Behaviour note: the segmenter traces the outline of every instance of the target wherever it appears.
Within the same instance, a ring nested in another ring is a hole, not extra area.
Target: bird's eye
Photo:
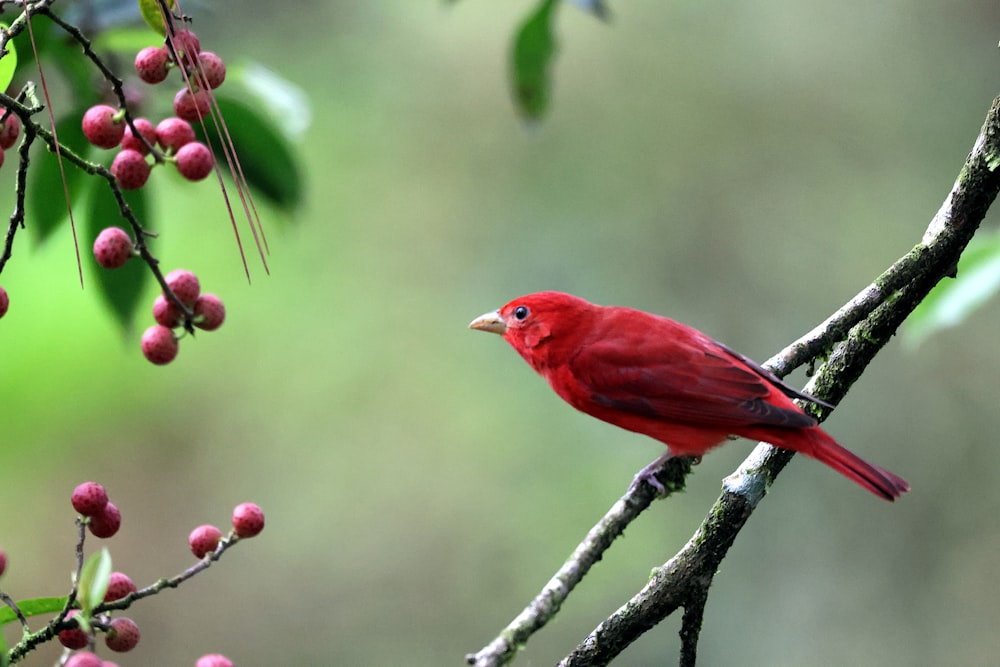
[[[515,319],[522,321],[528,317],[530,310],[525,306],[521,305],[516,307],[513,312]]]

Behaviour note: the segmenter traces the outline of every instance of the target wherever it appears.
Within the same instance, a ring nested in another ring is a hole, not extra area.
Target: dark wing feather
[[[591,342],[581,348],[569,364],[573,375],[598,405],[659,420],[723,429],[760,425],[794,428],[810,427],[816,421],[790,404],[786,407],[776,406],[766,400],[774,389],[787,396],[805,397],[756,365],[697,331],[671,321],[676,330],[659,332],[670,337],[657,336],[655,331],[623,333]]]

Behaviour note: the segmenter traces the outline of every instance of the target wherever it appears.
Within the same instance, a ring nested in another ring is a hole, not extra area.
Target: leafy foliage
[[[542,0],[533,14],[522,24],[515,37],[512,56],[512,83],[514,99],[519,112],[528,119],[537,120],[544,114],[548,105],[551,85],[550,68],[556,49],[552,25],[558,0]]]
[[[982,232],[972,240],[960,259],[956,278],[939,284],[913,312],[904,328],[904,342],[913,349],[932,335],[944,329],[960,324],[992,298],[1000,291],[1000,232],[988,233]]]

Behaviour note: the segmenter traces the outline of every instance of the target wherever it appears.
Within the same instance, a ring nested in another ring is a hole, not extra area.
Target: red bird
[[[759,440],[815,458],[877,495],[891,501],[910,489],[907,483],[894,474],[865,461],[841,446],[791,399],[800,399],[824,405],[821,401],[792,388],[759,365],[695,329],[668,318],[628,308],[597,306],[575,296],[557,292],[543,292],[524,296],[474,320],[469,328],[500,334],[547,381],[561,398],[582,412],[625,429],[649,436],[666,444],[669,452],[642,471],[636,481],[645,480],[662,490],[651,471],[668,456],[700,456],[732,435]]]

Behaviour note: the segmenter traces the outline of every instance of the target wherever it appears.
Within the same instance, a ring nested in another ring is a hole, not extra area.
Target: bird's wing
[[[608,408],[668,422],[684,423],[722,430],[741,427],[763,425],[791,428],[803,428],[815,425],[816,421],[791,403],[788,396],[809,398],[789,387],[760,367],[708,338],[700,335],[688,341],[645,337],[622,340],[599,340],[582,347],[570,362],[570,372],[595,404]]]

